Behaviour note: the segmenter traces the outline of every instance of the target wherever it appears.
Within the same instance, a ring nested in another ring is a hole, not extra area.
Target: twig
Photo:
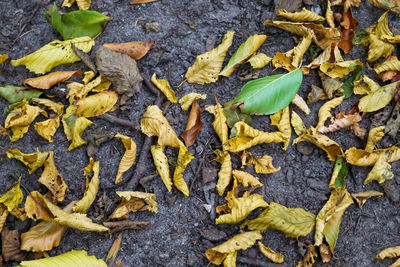
[[[107,114],[107,113],[100,116],[98,117],[100,118],[108,121],[114,124],[120,125],[121,126],[126,127],[134,131],[139,131],[140,129],[141,128],[134,123],[128,120],[122,119],[110,114]]]
[[[103,225],[109,228],[110,228],[110,232],[111,234],[115,232],[126,230],[135,230],[146,229],[149,227],[150,223],[145,221],[140,221],[122,220],[124,221],[108,222],[103,222]]]
[[[237,261],[241,263],[248,264],[250,266],[252,266],[267,267],[271,265],[269,265],[264,261],[256,259],[252,259],[245,257],[237,257]]]
[[[36,4],[35,8],[34,8],[32,13],[30,17],[29,17],[27,21],[21,28],[17,36],[11,44],[12,47],[18,39],[19,40],[22,36],[21,35],[26,27],[29,25],[39,8],[41,6],[38,4]]]
[[[152,93],[158,96],[160,93],[160,92],[154,85],[151,81],[149,77],[145,74],[141,74],[141,75],[146,86]],[[160,105],[155,103],[155,105],[161,106]]]
[[[76,55],[80,58],[85,65],[94,72],[97,73],[97,69],[95,65],[90,58],[90,57],[87,53],[80,49],[75,46],[74,43],[71,42],[71,47]]]

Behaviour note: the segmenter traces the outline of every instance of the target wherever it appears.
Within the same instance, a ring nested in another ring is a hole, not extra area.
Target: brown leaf
[[[129,3],[133,5],[136,4],[140,4],[154,2],[159,0],[134,0]]]
[[[335,119],[331,118],[331,123],[328,127],[324,126],[318,128],[319,133],[325,133],[334,132],[343,128],[348,127],[354,124],[359,122],[362,118],[359,113],[349,114],[347,114],[339,113],[336,117]]]
[[[354,37],[356,29],[358,25],[358,20],[354,18],[350,7],[344,10],[343,15],[343,19],[340,23],[340,24],[342,28],[341,35],[341,39],[339,43],[338,42],[338,47],[342,49],[344,53],[348,53],[352,48],[353,44],[352,45],[352,41]]]
[[[316,258],[318,255],[315,250],[315,249],[314,245],[308,245],[307,250],[307,252],[302,261],[298,262],[299,263],[295,266],[298,267],[312,267],[315,262]]]
[[[61,82],[63,82],[67,80],[74,75],[79,76],[83,75],[81,71],[77,70],[78,71],[64,71],[54,72],[46,75],[33,78],[25,79],[22,83],[26,86],[28,85],[34,88],[45,89],[49,89],[53,86]]]
[[[112,233],[121,231],[126,230],[135,230],[148,229],[150,224],[149,222],[144,221],[140,221],[122,220],[124,221],[108,222],[103,222],[103,225],[110,229],[110,233],[112,234]]]
[[[362,207],[369,198],[377,196],[383,196],[384,194],[380,192],[372,190],[368,190],[370,191],[361,192],[352,194],[351,195],[357,203],[360,209],[362,208]]]
[[[323,263],[331,262],[330,261],[332,257],[332,254],[330,250],[328,245],[324,244],[321,244],[319,247],[320,253],[322,260]]]
[[[195,141],[198,133],[200,131],[203,129],[203,124],[201,121],[201,113],[202,111],[200,106],[197,102],[196,100],[192,103],[192,107],[191,110],[185,130],[181,136],[184,140],[186,146],[188,147],[192,145]]]
[[[25,257],[26,256],[25,252],[21,251],[20,246],[19,234],[18,230],[10,230],[6,227],[2,230],[1,234],[2,248],[2,255],[5,261],[22,261]]]
[[[105,260],[105,261],[108,265],[109,266],[113,266],[114,262],[115,262],[116,256],[120,248],[121,243],[122,239],[122,235],[120,234],[115,240],[112,245],[109,251]]]
[[[135,60],[138,60],[145,56],[155,43],[154,41],[137,41],[133,42],[117,43],[104,44],[103,46],[113,51],[121,53],[126,54]]]

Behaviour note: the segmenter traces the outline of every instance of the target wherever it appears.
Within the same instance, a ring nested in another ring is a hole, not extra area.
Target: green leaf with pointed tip
[[[232,108],[233,100],[232,100],[228,102],[225,102],[223,106],[224,113],[227,119],[227,123],[230,128],[232,128],[236,122],[240,121],[244,121],[246,124],[251,125],[252,123],[252,119],[250,115],[242,113],[239,108],[234,109]]]
[[[17,103],[21,101],[25,98],[25,99],[29,100],[32,98],[38,98],[42,93],[41,91],[33,89],[27,89],[26,87],[22,87],[10,85],[6,85],[2,87],[0,87],[0,96],[4,98],[8,101],[10,105]]]
[[[345,99],[349,98],[353,93],[354,83],[355,82],[360,78],[363,68],[362,66],[358,65],[357,64],[355,71],[351,77],[346,80],[343,84],[341,88],[343,89],[343,94]]]
[[[88,36],[92,38],[95,38],[103,32],[109,20],[113,19],[98,12],[90,10],[81,10],[73,11],[63,15],[60,14],[55,4],[44,14],[47,19],[52,25],[62,36],[65,40],[72,39],[77,37]]]
[[[299,89],[303,79],[303,74],[300,68],[285,74],[281,74],[265,77],[250,81],[243,86],[240,93],[233,99],[234,103],[242,102],[244,104],[241,110],[244,113],[265,115],[272,114],[284,108],[289,105]]]

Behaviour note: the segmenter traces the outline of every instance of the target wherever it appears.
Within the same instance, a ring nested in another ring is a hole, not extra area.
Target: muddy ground
[[[275,3],[271,0],[248,1],[240,0],[200,0],[162,1],[140,5],[129,5],[129,0],[93,0],[91,9],[113,17],[103,34],[96,39],[96,45],[92,51],[92,57],[99,46],[104,43],[143,40],[155,40],[155,45],[147,56],[137,62],[141,72],[149,74],[156,72],[158,77],[167,79],[174,88],[183,80],[187,68],[193,64],[196,56],[217,45],[227,30],[235,31],[234,42],[228,53],[229,57],[247,37],[254,34],[265,34],[269,36],[259,50],[272,57],[277,51],[285,52],[295,45],[292,34],[263,24],[264,20],[274,18]],[[124,231],[122,244],[118,257],[125,266],[204,266],[208,264],[204,251],[235,235],[240,230],[238,225],[214,225],[214,215],[207,212],[203,204],[215,206],[224,202],[223,197],[218,197],[211,182],[203,186],[201,174],[195,177],[200,161],[205,160],[204,170],[216,170],[220,167],[213,159],[213,150],[221,145],[211,125],[213,117],[205,111],[201,117],[205,127],[190,150],[196,156],[184,174],[189,186],[193,183],[190,197],[185,198],[179,191],[168,192],[158,177],[149,183],[146,191],[156,193],[159,206],[159,213],[140,212],[131,215],[131,219],[150,221],[150,229]],[[323,151],[307,143],[302,143],[300,147],[290,146],[286,152],[282,151],[281,144],[263,144],[249,150],[258,155],[268,154],[274,158],[274,165],[282,167],[280,172],[268,175],[256,175],[266,185],[255,192],[262,194],[267,202],[273,201],[291,207],[301,207],[315,214],[322,208],[330,193],[328,185],[334,163],[329,161]],[[356,205],[350,206],[344,214],[334,257],[327,266],[387,266],[393,260],[377,261],[374,256],[382,249],[400,244],[399,232],[400,214],[397,203],[386,196],[369,199],[361,211]],[[52,40],[61,38],[48,22],[43,15],[51,3],[47,1],[20,1],[2,0],[0,4],[0,53],[6,53],[14,60],[38,49]],[[64,204],[81,198],[84,190],[83,168],[88,164],[85,145],[67,153],[69,144],[60,126],[51,144],[39,136],[31,127],[28,134],[14,144],[6,137],[0,137],[0,154],[10,148],[19,148],[26,153],[34,152],[37,147],[42,151],[54,150],[57,167],[69,187]],[[107,187],[112,186],[124,148],[119,140],[112,139],[102,145],[97,155],[100,165],[100,189],[97,199],[105,193],[109,199],[103,206],[99,201],[88,212],[89,217],[100,220],[103,213],[108,215],[118,201],[115,190],[130,190],[122,185],[118,189],[104,191]],[[60,245],[48,254],[55,255],[72,250],[86,250],[91,254],[104,259],[116,235],[108,236],[101,234],[68,229]],[[208,97],[201,105],[214,104],[213,93],[221,103],[233,99],[245,82],[238,79],[237,74],[247,70],[242,67],[229,78],[222,77],[218,82],[204,86],[186,83],[176,91],[178,98],[189,92],[207,93]],[[13,159],[2,159],[0,163],[0,192],[2,193],[22,175],[22,184],[29,190],[44,190],[37,181],[41,174],[41,170],[29,175],[26,167]],[[275,230],[267,230],[263,235],[263,243],[284,254],[285,260],[284,266],[294,266],[301,258],[296,241]],[[138,123],[147,106],[152,104],[155,98],[143,85],[142,91],[129,101],[128,110],[113,112],[118,116]],[[369,190],[384,191],[376,182],[364,186],[362,182],[370,169],[352,166],[347,179],[347,187],[351,193]],[[95,118],[94,123],[82,136],[87,140],[92,130],[108,131],[113,134],[118,132],[132,137],[140,149],[144,139],[143,135]],[[18,85],[26,78],[35,76],[22,66],[14,67],[7,62],[0,66],[0,82]],[[363,0],[360,8],[353,8],[354,15],[359,21],[359,29],[375,23],[384,11],[375,8],[367,1]],[[178,104],[172,104],[168,110],[166,117],[179,135],[184,131],[188,114],[183,112]],[[362,147],[366,144],[354,137],[348,129],[328,135],[346,149],[353,146]],[[257,250],[253,248],[239,253],[238,266],[251,266],[240,262],[257,259],[263,261],[266,266],[275,266]],[[312,84],[321,85],[317,73],[313,70],[304,80],[299,92],[305,97]],[[307,126],[315,125],[320,102],[311,106],[313,112],[307,117],[295,107],[291,107],[302,117]],[[274,130],[267,116],[253,117],[255,128],[268,131]],[[7,222],[9,228],[26,232],[32,223],[15,221],[10,215]],[[349,54],[344,55],[345,59],[366,58],[367,48],[357,45]],[[81,63],[58,66],[55,70],[89,69]],[[160,27],[159,32],[146,32],[144,25],[149,22],[157,22]],[[400,163],[392,163],[396,186],[400,182]],[[390,26],[400,28],[400,18],[390,14],[389,19]],[[340,107],[339,111],[347,109],[358,99],[354,95]],[[155,169],[149,154],[145,176],[154,173]],[[13,43],[21,29],[29,19],[37,5],[39,9],[22,31],[22,35]],[[259,77],[269,75],[273,69],[270,64],[259,72]],[[314,0],[314,6],[306,6],[321,14],[323,8],[318,1]],[[176,149],[168,149],[169,158],[176,159],[177,153]],[[233,156],[234,168],[240,168],[240,160],[238,156]],[[313,233],[299,241],[313,243]],[[7,107],[7,102],[0,98],[0,111]],[[368,128],[370,116],[366,116],[361,124]],[[132,168],[124,176],[124,180],[132,175]],[[4,121],[6,114],[0,112],[0,122]],[[392,144],[398,141],[385,139],[386,144]],[[200,233],[214,230],[214,235]],[[255,217],[260,211],[251,214],[250,218]],[[304,60],[309,63],[308,53]],[[279,69],[273,73],[283,73]],[[56,1],[58,7],[62,1]]]

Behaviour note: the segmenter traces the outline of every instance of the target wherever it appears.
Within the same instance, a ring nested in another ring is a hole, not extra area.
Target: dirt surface
[[[226,61],[248,36],[255,34],[265,34],[269,37],[259,50],[272,57],[277,51],[285,52],[296,45],[292,34],[263,24],[264,20],[274,18],[274,1],[268,0],[251,1],[237,0],[200,0],[162,1],[140,5],[129,5],[129,0],[93,0],[91,9],[113,17],[103,34],[96,39],[96,44],[91,53],[93,60],[96,49],[102,44],[142,40],[155,40],[155,45],[148,54],[137,62],[141,72],[167,79],[174,88],[183,80],[186,69],[194,63],[195,57],[218,44],[227,30],[235,30],[234,42],[228,53]],[[208,262],[204,254],[205,250],[219,244],[238,233],[240,224],[214,226],[215,214],[207,212],[203,204],[214,206],[224,203],[223,197],[218,197],[214,188],[215,180],[203,186],[201,173],[206,170],[215,171],[220,167],[214,160],[213,150],[221,145],[212,127],[213,116],[203,111],[202,119],[204,127],[190,151],[196,155],[185,172],[185,179],[189,185],[194,184],[189,198],[176,191],[168,193],[162,182],[158,177],[149,183],[146,191],[156,193],[159,206],[159,213],[141,212],[131,215],[131,219],[150,221],[150,229],[124,231],[122,244],[118,256],[124,266],[206,266]],[[268,175],[256,175],[265,186],[255,192],[263,195],[267,202],[276,202],[289,207],[300,207],[317,214],[329,197],[330,191],[328,185],[334,163],[329,161],[323,151],[308,143],[302,143],[299,148],[291,145],[285,153],[280,144],[262,144],[249,150],[258,155],[268,154],[274,158],[274,165],[282,167],[280,172]],[[397,203],[386,196],[369,199],[361,211],[356,205],[351,205],[344,214],[333,260],[325,266],[387,266],[392,260],[377,261],[374,256],[382,249],[400,244],[399,232],[400,214]],[[43,16],[51,3],[44,1],[20,1],[2,0],[0,4],[0,53],[6,53],[13,59],[23,57],[55,39],[61,38]],[[38,135],[32,125],[27,135],[13,144],[7,137],[0,137],[0,154],[11,148],[18,148],[26,153],[33,153],[38,148],[42,151],[54,150],[55,164],[69,187],[63,205],[81,198],[84,190],[83,168],[89,163],[85,145],[67,153],[69,144],[60,126],[51,144]],[[101,145],[97,158],[100,162],[100,188],[97,199],[105,193],[110,200],[95,203],[88,213],[88,217],[101,220],[101,214],[109,214],[118,202],[115,190],[131,190],[124,185],[112,190],[103,190],[113,185],[119,162],[124,150],[122,143],[115,138]],[[110,236],[101,234],[68,229],[59,246],[50,251],[50,256],[73,250],[87,250],[90,254],[104,259],[117,233]],[[176,92],[178,98],[189,92],[207,93],[208,99],[199,105],[214,104],[213,93],[221,103],[231,100],[245,83],[237,78],[237,74],[245,72],[245,65],[228,78],[222,77],[218,82],[204,86],[185,83]],[[0,193],[5,192],[22,174],[22,183],[25,188],[45,192],[37,181],[41,174],[40,170],[30,175],[26,167],[14,159],[3,159],[0,163]],[[296,240],[274,230],[267,230],[263,235],[263,243],[284,254],[285,262],[282,266],[294,266],[301,258]],[[114,111],[119,117],[129,119],[138,124],[146,107],[154,102],[155,97],[145,87],[129,101],[127,111]],[[347,190],[352,193],[369,190],[384,191],[377,183],[361,184],[371,168],[351,166],[351,171],[347,178]],[[114,134],[118,132],[132,137],[140,151],[144,138],[143,134],[119,127],[101,119],[93,118],[94,123],[82,137],[88,141],[90,133],[97,129]],[[35,76],[22,66],[14,67],[7,62],[0,66],[0,82],[20,85],[24,79]],[[359,21],[359,29],[375,23],[383,12],[364,0],[359,8],[353,8],[354,15]],[[169,107],[166,117],[179,136],[183,131],[189,114],[183,112],[177,103]],[[357,138],[347,129],[328,135],[345,149],[353,146],[364,147],[365,143]],[[238,266],[251,266],[240,262],[244,259],[256,259],[264,261],[266,266],[275,266],[255,248],[239,252]],[[316,71],[312,71],[305,79],[299,91],[302,96],[307,96],[312,84],[321,85]],[[317,111],[323,102],[311,105],[312,113],[308,117],[295,107],[291,107],[301,116],[307,126],[316,125]],[[266,131],[276,130],[270,124],[268,116],[253,116],[253,127]],[[367,49],[361,46],[357,46],[343,58],[366,60]],[[26,232],[32,223],[16,221],[9,215],[7,223],[10,228]],[[81,63],[58,66],[55,70],[89,70]],[[400,181],[400,163],[396,162],[392,164],[397,192]],[[146,32],[144,25],[150,22],[157,22],[161,28],[159,32]],[[358,98],[353,96],[339,107],[337,111],[348,110]],[[400,18],[389,14],[389,26],[400,28]],[[154,173],[155,169],[149,154],[145,176]],[[20,37],[13,43],[19,32],[37,6],[37,12],[24,28]],[[323,7],[315,0],[314,5],[306,7],[322,14]],[[259,72],[259,77],[269,75],[273,68],[270,64]],[[167,149],[167,157],[176,159],[177,149]],[[240,168],[240,158],[233,155],[233,168]],[[313,243],[313,232],[299,241]],[[362,120],[362,125],[368,129],[370,114]],[[7,102],[0,98],[0,111],[7,107]],[[382,145],[395,144],[396,140],[384,139]],[[205,162],[199,175],[195,177],[200,161]],[[124,180],[132,175],[133,168],[124,175]],[[0,112],[0,121],[4,122],[6,113]],[[254,218],[261,211],[257,210],[248,217]],[[307,54],[304,59],[307,64],[310,59]],[[253,169],[245,169],[254,175]],[[281,69],[273,73],[284,73]],[[368,69],[367,73],[376,78]],[[56,1],[58,7],[62,1]],[[319,258],[317,266],[322,264]]]

